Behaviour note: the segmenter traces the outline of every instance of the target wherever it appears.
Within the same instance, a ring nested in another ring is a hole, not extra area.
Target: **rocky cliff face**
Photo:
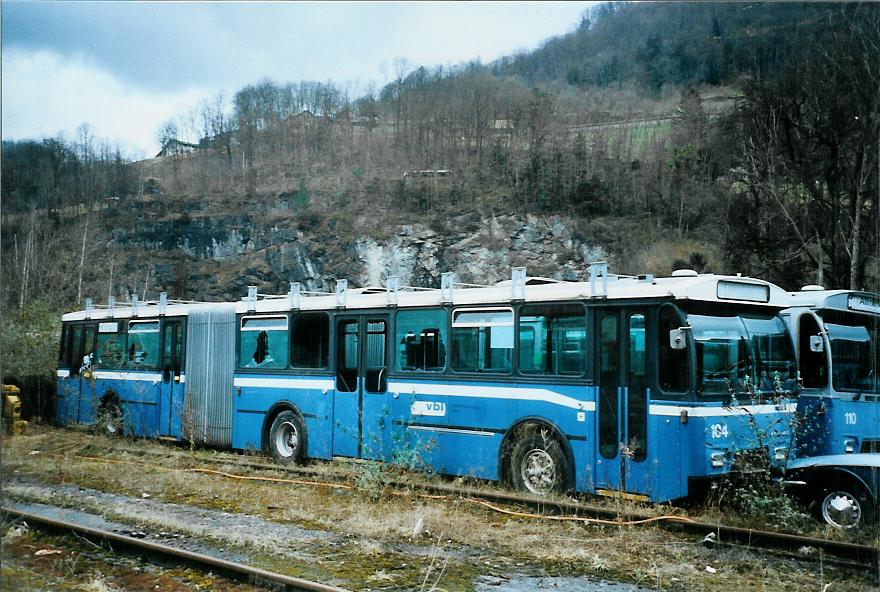
[[[145,275],[149,283],[147,298],[164,289],[175,295],[201,299],[237,299],[245,293],[248,285],[257,285],[265,293],[285,293],[290,281],[300,281],[306,290],[331,291],[337,278],[347,278],[352,286],[383,285],[389,276],[399,276],[401,285],[439,287],[442,272],[454,271],[459,282],[482,284],[508,279],[512,266],[525,266],[529,275],[568,279],[582,278],[589,262],[606,258],[606,253],[577,234],[572,221],[565,218],[509,215],[489,217],[468,214],[439,222],[389,225],[385,233],[357,226],[333,232],[324,227],[311,226],[292,216],[279,216],[271,219],[250,214],[215,215],[191,219],[187,216],[112,232],[116,245],[125,245],[130,253],[125,264],[129,277],[127,287],[123,276],[118,289],[143,289],[137,285]],[[134,254],[153,253],[151,260],[136,259]]]
[[[443,271],[454,271],[458,280],[467,283],[492,283],[508,278],[512,266],[525,266],[530,275],[540,275],[561,279],[581,278],[588,262],[606,257],[601,248],[591,246],[576,236],[570,223],[560,218],[518,217],[510,215],[483,219],[466,215],[451,225],[473,229],[462,233],[439,232],[422,224],[401,225],[388,240],[381,242],[364,237],[356,242],[356,251],[363,268],[358,279],[364,285],[381,285],[389,275],[399,276],[402,285],[437,286]]]

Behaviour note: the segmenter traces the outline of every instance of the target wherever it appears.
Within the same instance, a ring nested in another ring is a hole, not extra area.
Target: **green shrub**
[[[61,327],[61,313],[52,306],[42,301],[31,301],[22,308],[5,312],[0,337],[0,368],[4,380],[13,377],[21,379],[27,377],[52,378],[56,373]]]

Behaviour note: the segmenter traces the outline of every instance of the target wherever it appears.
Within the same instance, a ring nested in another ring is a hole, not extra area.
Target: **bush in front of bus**
[[[764,528],[768,526],[786,530],[806,530],[815,524],[812,519],[797,502],[786,494],[783,482],[777,478],[769,466],[769,458],[763,449],[744,451],[738,454],[735,460],[736,469],[723,476],[711,486],[709,505],[726,514],[733,512],[749,523],[754,523]]]
[[[367,462],[359,465],[358,488],[376,499],[384,488],[393,481],[402,478],[407,471],[416,471],[422,474],[434,474],[433,467],[428,460],[432,451],[436,449],[437,443],[433,437],[419,437],[405,431],[392,432],[389,449],[384,446],[381,433],[364,439],[364,455],[369,458],[383,457],[389,462]],[[375,454],[384,450],[386,454]]]

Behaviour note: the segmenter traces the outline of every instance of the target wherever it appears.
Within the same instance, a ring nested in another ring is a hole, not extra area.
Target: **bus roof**
[[[571,282],[521,276],[490,286],[472,286],[457,284],[438,289],[412,288],[347,288],[341,283],[335,294],[298,292],[277,296],[257,295],[254,288],[249,296],[234,303],[217,303],[143,302],[135,306],[128,304],[112,308],[102,307],[68,313],[63,316],[64,321],[122,318],[149,318],[163,316],[186,316],[193,310],[233,304],[237,313],[279,313],[293,310],[348,310],[421,307],[443,305],[508,305],[514,302],[547,302],[568,300],[595,301],[630,300],[664,300],[712,302],[755,305],[781,309],[791,306],[790,295],[774,284],[754,278],[690,273],[672,277],[597,275],[588,281]]]
[[[864,292],[848,290],[804,290],[789,293],[790,302],[789,307],[808,307],[814,309],[830,309],[844,311],[849,311],[872,314],[880,314],[880,293]]]

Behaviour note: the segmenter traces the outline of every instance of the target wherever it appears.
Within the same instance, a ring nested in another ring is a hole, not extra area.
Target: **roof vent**
[[[588,267],[590,291],[590,297],[607,297],[608,271],[608,262],[592,262]]]
[[[444,272],[441,276],[441,302],[446,303],[451,303],[453,300],[453,289],[455,280],[455,276],[454,272]]]
[[[346,304],[346,292],[348,288],[347,279],[338,279],[336,282],[336,287],[335,291],[336,297],[336,304],[337,308],[345,308]]]
[[[290,282],[290,289],[288,295],[289,305],[292,310],[297,310],[301,307],[301,302],[302,284],[299,282]]]
[[[679,269],[672,272],[671,277],[698,277],[698,272],[692,269]]]
[[[814,284],[809,284],[811,285],[806,285],[801,288],[801,291],[807,292],[818,291],[824,291],[825,289],[823,286]]]

